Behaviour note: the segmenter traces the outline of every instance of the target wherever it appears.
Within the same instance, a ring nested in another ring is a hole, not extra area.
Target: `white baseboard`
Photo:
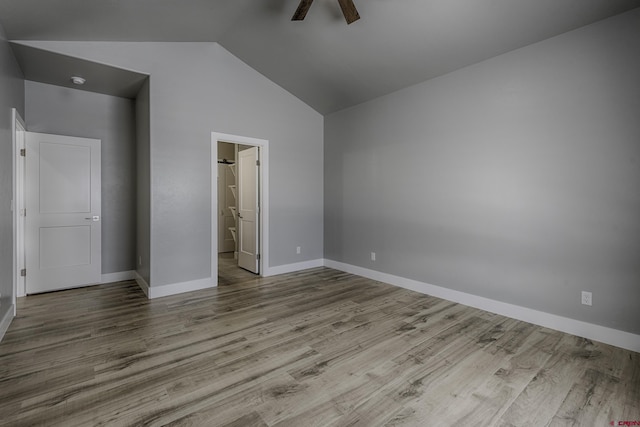
[[[325,259],[317,259],[315,260],[305,261],[301,262],[283,265],[272,267],[267,267],[263,273],[263,277],[267,277],[276,275],[289,273],[308,269],[313,268],[321,267],[325,265]]]
[[[211,288],[217,286],[212,282],[211,278],[207,278],[184,282],[158,286],[150,286],[137,272],[133,271],[133,277],[147,297],[151,299],[204,289]],[[268,269],[261,276],[266,277],[320,267],[324,266],[325,259],[318,259],[314,260],[266,268]]]
[[[138,285],[147,297],[148,299],[149,297],[149,286],[148,284],[140,274],[136,271],[134,271],[134,279]]]
[[[136,272],[133,270],[127,271],[118,272],[103,274],[101,276],[101,282],[102,284],[136,279]]]
[[[327,267],[368,278],[400,287],[455,302],[537,325],[601,342],[640,353],[640,335],[614,329],[523,307],[433,285],[352,265],[330,260],[325,260],[324,265]]]
[[[1,342],[12,321],[14,317],[15,309],[15,305],[12,304],[6,312],[5,314],[0,321],[0,340]]]
[[[184,282],[170,284],[159,286],[150,286],[137,274],[136,280],[138,284],[149,299],[153,299],[168,296],[204,289],[215,287],[215,286],[212,282],[211,278],[207,278]]]

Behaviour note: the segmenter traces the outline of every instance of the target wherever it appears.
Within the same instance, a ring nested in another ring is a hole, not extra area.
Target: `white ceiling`
[[[298,22],[289,21],[300,0],[0,0],[0,21],[9,40],[193,41],[216,41],[245,62],[323,114],[328,114],[454,70],[640,6],[640,0],[354,0],[362,19],[350,25],[345,24],[337,0],[315,0],[305,20]]]

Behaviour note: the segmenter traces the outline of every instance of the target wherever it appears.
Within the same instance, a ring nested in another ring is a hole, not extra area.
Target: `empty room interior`
[[[510,426],[579,426],[640,425],[640,3],[636,0],[182,0],[80,1],[58,0],[0,0],[0,426]]]

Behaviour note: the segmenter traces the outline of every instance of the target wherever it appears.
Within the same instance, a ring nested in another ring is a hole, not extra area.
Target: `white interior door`
[[[218,250],[219,253],[228,252],[234,252],[236,247],[235,239],[230,229],[236,230],[235,217],[233,212],[236,208],[236,200],[232,190],[229,186],[236,184],[234,171],[230,165],[226,164],[218,164],[218,208],[219,212],[218,223],[218,237],[219,241]]]
[[[26,261],[26,288],[28,294],[58,290],[101,282],[101,185],[100,140],[26,132],[26,198],[25,239]]]
[[[238,194],[238,266],[254,273],[259,273],[259,206],[258,165],[259,154],[257,146],[238,152],[237,168],[238,182],[237,186]]]

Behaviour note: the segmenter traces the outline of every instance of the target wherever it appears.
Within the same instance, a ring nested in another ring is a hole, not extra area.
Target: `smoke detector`
[[[83,85],[86,81],[87,80],[83,78],[78,76],[72,76],[70,79],[72,83],[73,83],[76,85]]]

